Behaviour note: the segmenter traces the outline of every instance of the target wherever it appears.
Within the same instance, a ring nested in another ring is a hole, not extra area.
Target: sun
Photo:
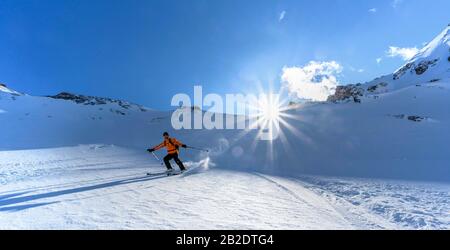
[[[281,110],[281,105],[279,101],[279,98],[274,96],[275,95],[264,95],[264,97],[259,99],[260,100],[258,104],[258,110],[259,116],[262,116],[263,120],[269,122],[274,122],[278,121],[281,117],[280,118]]]
[[[251,144],[248,150],[253,152],[257,149],[258,145],[262,145],[266,147],[267,152],[265,155],[267,163],[272,163],[275,159],[276,155],[274,148],[281,146],[288,154],[294,154],[293,148],[290,143],[288,138],[293,136],[297,137],[304,142],[308,144],[312,143],[311,138],[301,130],[298,124],[308,123],[307,119],[302,116],[300,111],[304,105],[291,105],[288,96],[284,95],[282,88],[277,92],[264,92],[262,88],[259,88],[259,95],[253,98],[246,103],[247,107],[246,115],[248,115],[246,122],[250,128],[244,130],[236,136],[235,140],[239,141],[245,136],[250,134],[254,136]],[[256,134],[250,132],[256,130]]]
[[[259,131],[258,136],[259,139],[268,140],[272,141],[277,139],[279,134],[280,124],[283,115],[284,109],[281,101],[279,95],[275,94],[268,94],[262,93],[259,97],[255,104],[253,105],[254,109],[253,117],[254,119],[254,127],[257,127]]]

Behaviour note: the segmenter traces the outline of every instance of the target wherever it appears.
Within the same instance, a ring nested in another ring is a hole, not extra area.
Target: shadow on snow
[[[50,204],[57,203],[57,201],[51,202],[32,204],[20,205],[16,205],[18,204],[42,199],[49,198],[57,197],[65,195],[79,193],[99,189],[107,188],[116,186],[142,182],[159,179],[168,177],[165,175],[158,176],[153,176],[137,177],[125,179],[103,183],[92,185],[49,192],[31,195],[23,196],[19,196],[28,193],[26,192],[22,192],[10,194],[4,196],[0,196],[0,212],[5,211],[18,211],[26,209]],[[14,205],[16,206],[9,206]]]

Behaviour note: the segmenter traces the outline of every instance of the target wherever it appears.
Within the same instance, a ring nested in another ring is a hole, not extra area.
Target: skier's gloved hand
[[[147,149],[148,153],[149,151],[150,153],[155,151],[152,147],[151,149]]]
[[[184,144],[182,145],[181,146],[181,147],[186,148],[188,146]]]

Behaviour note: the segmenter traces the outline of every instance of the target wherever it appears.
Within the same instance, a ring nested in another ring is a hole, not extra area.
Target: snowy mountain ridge
[[[409,62],[419,62],[425,59],[433,58],[441,60],[446,60],[450,61],[450,58],[446,58],[445,56],[450,54],[450,23],[441,33],[419,51],[418,54],[413,57]]]
[[[394,83],[401,86],[407,83],[411,84],[416,84],[419,82],[434,82],[444,79],[450,78],[450,26],[448,26],[434,39],[423,48],[411,59],[403,66],[393,73],[393,80],[397,80],[399,81]]]
[[[16,91],[9,89],[5,84],[1,83],[0,84],[0,94],[2,93],[6,93],[8,94],[17,96],[22,95],[22,94]]]
[[[448,26],[435,38],[421,49],[417,54],[398,69],[394,73],[377,78],[363,84],[352,84],[337,87],[336,93],[327,99],[333,102],[349,100],[359,103],[364,96],[372,97],[384,93],[419,84],[423,84],[441,82],[450,82],[450,26]]]
[[[62,92],[58,94],[51,96],[47,96],[47,97],[55,99],[67,100],[72,101],[78,104],[89,105],[97,105],[116,104],[124,109],[131,109],[133,108],[143,112],[146,112],[148,109],[140,105],[135,104],[125,101],[108,98],[92,96],[79,95],[66,92]]]

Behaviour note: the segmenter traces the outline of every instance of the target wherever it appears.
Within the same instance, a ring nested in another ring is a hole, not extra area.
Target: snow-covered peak
[[[416,55],[400,68],[393,74],[393,80],[399,80],[400,82],[396,84],[402,86],[407,82],[411,84],[415,84],[426,81],[436,81],[448,78],[450,78],[450,26],[447,26],[440,34],[419,51],[420,52]]]
[[[450,53],[450,25],[449,25],[434,39],[430,42],[423,48],[421,49],[417,55],[412,58],[409,62],[412,62],[431,57],[436,58],[443,56],[449,55]]]
[[[16,91],[9,89],[5,84],[1,83],[0,84],[0,92],[2,92],[14,95],[22,95],[22,94]]]

